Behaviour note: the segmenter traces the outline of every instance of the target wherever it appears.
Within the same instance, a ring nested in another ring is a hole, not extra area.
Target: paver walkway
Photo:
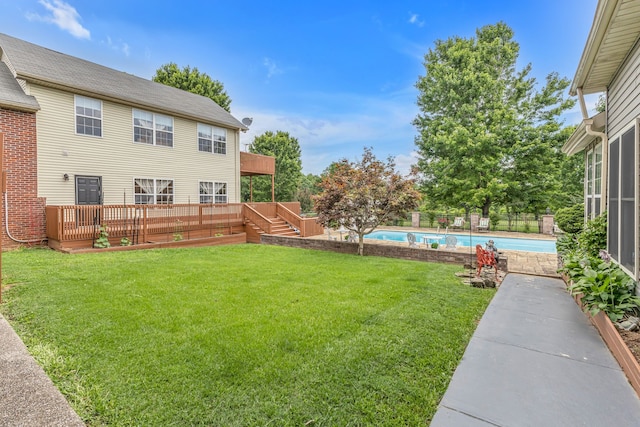
[[[510,273],[506,277],[482,318],[471,340],[431,423],[431,427],[451,427],[526,426],[539,427],[594,426],[636,427],[640,425],[640,400],[597,331],[567,292],[563,280]]]

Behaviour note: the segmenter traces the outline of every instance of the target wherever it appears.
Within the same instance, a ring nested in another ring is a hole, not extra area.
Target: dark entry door
[[[101,177],[89,176],[75,176],[76,186],[76,205],[99,205],[102,203],[102,198]],[[79,226],[95,225],[100,224],[100,206],[95,206],[95,208],[88,208],[77,209],[76,219]]]
[[[101,177],[89,176],[76,176],[76,205],[100,205],[102,200]]]

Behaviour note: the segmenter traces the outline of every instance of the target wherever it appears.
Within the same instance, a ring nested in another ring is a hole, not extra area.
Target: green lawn
[[[455,266],[257,245],[240,245],[185,249],[172,249],[66,255],[47,250],[23,250],[3,254],[4,301],[0,311],[8,318],[33,354],[89,425],[132,425],[291,426],[424,425],[431,419],[470,337],[494,292],[467,287],[454,278]]]

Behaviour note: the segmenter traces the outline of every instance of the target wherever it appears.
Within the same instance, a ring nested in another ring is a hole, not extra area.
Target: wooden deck
[[[312,218],[299,217],[300,205],[295,203],[214,204],[131,205],[87,205],[46,206],[47,228],[47,236],[50,247],[60,250],[68,250],[84,248],[92,248],[102,229],[105,228],[112,246],[120,246],[121,238],[127,238],[134,246],[150,243],[168,243],[186,240],[196,244],[195,240],[242,234],[246,241],[256,241],[255,236],[261,234],[281,234],[293,232],[302,237],[323,233],[324,229]],[[286,224],[283,230],[282,223]]]

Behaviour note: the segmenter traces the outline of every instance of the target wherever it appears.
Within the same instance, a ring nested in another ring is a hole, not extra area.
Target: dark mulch
[[[638,362],[640,364],[640,332],[632,332],[623,330],[619,330],[620,335]]]

